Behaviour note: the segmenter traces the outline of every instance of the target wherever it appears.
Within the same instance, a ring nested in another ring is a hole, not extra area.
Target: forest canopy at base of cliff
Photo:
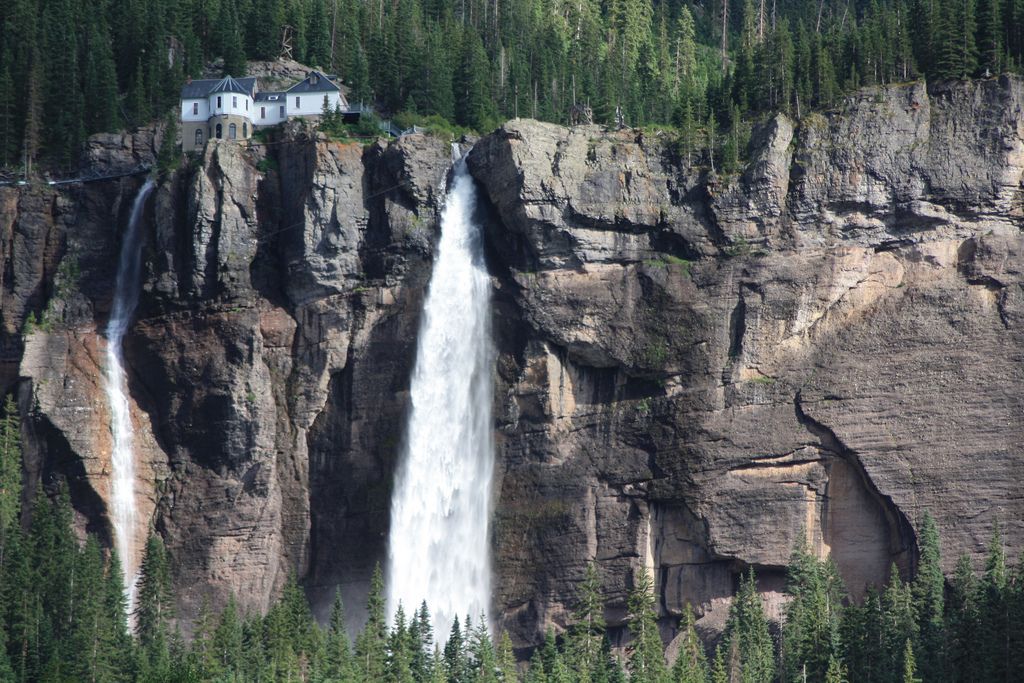
[[[982,77],[1020,68],[1024,54],[1024,0],[970,0],[955,3],[930,0],[710,0],[703,2],[640,0],[396,0],[103,0],[87,3],[64,0],[11,0],[0,4],[0,167],[14,168],[35,157],[56,169],[72,167],[88,134],[141,127],[177,106],[180,85],[220,58],[224,73],[242,76],[248,59],[275,59],[283,54],[341,75],[353,102],[375,103],[382,112],[436,116],[480,132],[516,115],[566,123],[575,104],[589,106],[598,124],[675,125],[687,143],[699,149],[742,144],[742,120],[773,110],[797,115],[835,105],[842,93],[859,87],[911,80]],[[726,131],[735,131],[729,139],[715,140]],[[739,157],[740,149],[722,155]]]
[[[189,640],[176,629],[169,557],[158,535],[150,536],[138,580],[138,601],[131,633],[117,552],[103,550],[93,535],[82,546],[74,536],[69,499],[61,487],[53,500],[38,494],[27,530],[11,519],[0,535],[0,681],[136,681],[140,683],[315,681],[326,683],[595,683],[706,683],[787,681],[885,683],[1022,680],[1024,670],[1024,560],[1009,568],[998,526],[992,537],[984,570],[978,577],[964,556],[948,589],[942,574],[938,532],[930,515],[922,522],[920,562],[913,580],[905,582],[894,564],[886,587],[870,587],[862,604],[851,603],[833,560],[816,558],[804,543],[794,549],[787,570],[786,600],[780,625],[770,623],[753,568],[742,575],[722,636],[710,651],[701,639],[690,607],[670,629],[679,645],[670,664],[663,644],[652,577],[644,569],[634,577],[627,601],[627,632],[615,635],[625,646],[612,648],[598,564],[591,563],[578,587],[569,621],[558,635],[549,628],[544,644],[532,650],[528,666],[521,666],[507,633],[495,639],[481,617],[456,618],[446,642],[424,603],[407,615],[401,605],[389,626],[384,604],[384,584],[379,566],[373,576],[367,601],[367,622],[352,642],[343,605],[336,595],[326,627],[318,624],[293,573],[275,604],[264,614],[242,614],[232,596],[219,612],[204,603]],[[11,502],[6,492],[0,492],[0,502]]]
[[[803,541],[790,554],[781,623],[771,624],[753,567],[741,575],[724,630],[711,652],[699,635],[691,607],[670,628],[678,645],[671,664],[665,651],[652,578],[644,568],[633,576],[626,604],[626,632],[615,637],[626,646],[612,648],[598,563],[591,562],[578,586],[570,618],[558,635],[549,628],[543,645],[534,648],[525,668],[506,631],[495,640],[482,616],[456,619],[449,629],[432,623],[426,602],[407,615],[401,604],[389,626],[381,568],[375,569],[367,599],[367,622],[352,642],[341,596],[336,594],[326,627],[318,624],[293,573],[267,614],[242,614],[232,596],[220,611],[204,602],[189,640],[177,628],[170,559],[159,536],[150,534],[137,580],[137,605],[130,616],[116,550],[105,551],[93,534],[83,544],[75,537],[67,488],[59,481],[51,497],[40,487],[28,516],[21,514],[19,421],[13,399],[7,397],[0,430],[0,681],[131,681],[146,683],[285,681],[416,683],[627,683],[771,683],[775,681],[894,683],[1022,680],[1024,666],[1024,558],[1010,568],[998,524],[994,527],[983,572],[976,575],[967,556],[961,557],[948,587],[942,571],[939,532],[927,512],[921,522],[918,565],[911,581],[904,581],[894,564],[886,587],[869,587],[861,604],[851,601],[833,559],[819,559]]]

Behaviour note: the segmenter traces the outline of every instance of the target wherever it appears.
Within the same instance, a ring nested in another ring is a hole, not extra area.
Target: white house
[[[276,125],[294,116],[307,117],[319,116],[323,111],[325,99],[329,108],[346,112],[350,109],[343,94],[332,78],[314,69],[301,81],[283,92],[259,91],[256,77],[235,79],[230,76],[219,79],[192,80],[185,84],[181,92],[181,125],[184,152],[202,149],[208,139],[249,139],[256,127]]]

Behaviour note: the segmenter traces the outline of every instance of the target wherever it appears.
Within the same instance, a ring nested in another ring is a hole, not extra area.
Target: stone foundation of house
[[[207,122],[186,122],[182,124],[182,147],[184,152],[189,152],[202,150],[207,140],[212,138],[221,139],[248,140],[253,134],[253,125],[247,118],[237,115],[219,115],[211,117]]]

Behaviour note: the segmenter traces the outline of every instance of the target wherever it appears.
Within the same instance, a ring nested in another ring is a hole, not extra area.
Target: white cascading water
[[[111,497],[115,544],[122,567],[129,615],[133,612],[135,604],[137,562],[134,540],[136,534],[137,516],[135,492],[135,469],[133,445],[133,429],[127,392],[127,383],[123,360],[122,342],[138,303],[141,288],[142,216],[146,200],[155,186],[154,180],[147,180],[134,200],[128,226],[121,246],[112,307],[106,330],[107,345],[106,350],[105,387],[110,407],[112,440],[113,446],[111,457]]]
[[[439,642],[445,642],[455,616],[488,619],[490,599],[489,522],[494,450],[492,427],[492,396],[494,355],[491,337],[491,285],[484,261],[481,229],[473,220],[477,190],[463,160],[457,158],[451,184],[441,216],[441,237],[425,302],[411,387],[411,402],[404,447],[392,497],[387,586],[389,614],[393,615],[401,603],[408,615],[426,599]]]

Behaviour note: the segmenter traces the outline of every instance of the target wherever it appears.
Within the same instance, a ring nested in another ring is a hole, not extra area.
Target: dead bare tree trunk
[[[721,48],[721,52],[723,71],[726,71],[728,62],[728,0],[722,0],[722,25]]]
[[[332,18],[331,37],[330,62],[330,68],[332,72],[335,71],[335,55],[337,16],[337,0],[333,0]]]

